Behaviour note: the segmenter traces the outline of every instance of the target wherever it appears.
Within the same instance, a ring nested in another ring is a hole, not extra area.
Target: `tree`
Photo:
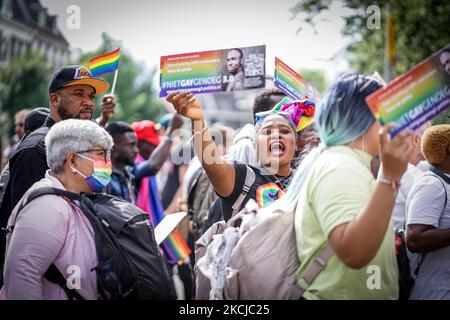
[[[142,63],[135,61],[122,47],[120,56],[119,71],[115,92],[117,107],[117,111],[112,120],[121,120],[129,123],[144,119],[157,120],[164,112],[163,103],[158,99],[157,94],[153,88],[153,81],[155,74],[158,70],[154,68],[149,71],[142,67]],[[93,57],[114,50],[120,46],[120,42],[113,39],[104,32],[102,35],[102,43],[98,49],[94,51],[83,53],[80,60],[83,65],[88,65],[88,60]],[[110,73],[99,76],[106,80],[112,85],[114,76],[114,73]],[[99,106],[101,97],[97,97],[96,105]],[[97,108],[96,115],[99,115],[99,108]]]
[[[383,68],[385,35],[384,25],[385,21],[385,10],[388,3],[390,3],[392,16],[395,24],[396,50],[396,75],[402,74],[446,45],[450,42],[450,0],[417,0],[399,1],[377,0],[343,0],[344,5],[348,8],[353,9],[351,15],[345,17],[345,26],[342,33],[353,40],[346,49],[351,67],[356,71],[367,74],[371,74],[375,71],[382,73]],[[316,16],[321,12],[330,8],[332,0],[302,0],[290,10],[296,17],[301,13],[305,14],[303,21],[314,27]],[[370,29],[366,20],[370,17],[366,13],[367,7],[377,5],[381,10],[381,29]],[[447,113],[436,118],[435,122],[443,121],[448,123]]]
[[[299,72],[301,76],[309,82],[323,95],[327,89],[329,85],[324,72],[323,70],[310,69],[304,68],[306,69],[301,69]]]
[[[48,105],[48,85],[51,72],[49,65],[45,61],[42,55],[36,52],[26,51],[22,56],[11,59],[7,65],[0,69],[0,113],[3,119],[7,119],[7,124],[10,127],[2,127],[2,131],[8,130],[12,133],[14,120],[13,119],[15,113],[21,109]]]

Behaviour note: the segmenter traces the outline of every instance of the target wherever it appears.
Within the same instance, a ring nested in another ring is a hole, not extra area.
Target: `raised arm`
[[[342,262],[351,268],[361,268],[366,266],[376,255],[387,232],[394,232],[388,229],[395,200],[396,192],[392,186],[379,182],[378,181],[366,206],[362,208],[359,214],[351,221],[338,226],[329,234],[329,240],[336,254]],[[383,174],[386,178],[399,182],[407,166],[408,160],[412,152],[412,139],[411,134],[407,132],[401,133],[392,140],[388,141],[387,135],[392,126],[386,126],[380,136],[380,154],[383,165]]]
[[[170,93],[166,100],[173,104],[178,113],[190,119],[191,119],[191,126],[193,137],[193,146],[196,154],[207,174],[217,194],[222,197],[228,197],[233,192],[235,181],[235,170],[233,165],[225,159],[218,155],[215,144],[207,128],[199,100],[192,93]]]
[[[171,145],[171,137],[175,130],[180,129],[183,125],[183,119],[178,115],[174,115],[171,122],[170,126],[166,134],[167,139],[164,139],[164,141],[158,145],[158,146],[152,153],[149,158],[149,166],[153,176],[160,170],[164,163],[170,155]]]

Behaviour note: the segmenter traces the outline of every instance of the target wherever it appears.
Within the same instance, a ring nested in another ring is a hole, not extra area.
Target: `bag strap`
[[[431,171],[441,178],[443,180],[448,184],[450,184],[450,178],[447,176],[442,172],[435,167],[433,166],[431,166],[430,171]]]
[[[235,202],[232,206],[233,211],[232,212],[231,217],[235,216],[240,210],[243,203],[248,193],[256,178],[255,172],[254,172],[252,168],[247,165],[246,166],[246,175],[242,192],[241,193]]]
[[[315,257],[311,265],[307,269],[302,276],[300,280],[306,283],[306,286],[302,286],[299,280],[298,282],[300,288],[301,296],[302,297],[304,293],[314,280],[325,268],[328,262],[334,254],[334,250],[329,242],[326,247]]]
[[[67,281],[58,269],[54,264],[51,264],[49,268],[44,275],[44,276],[47,280],[51,282],[59,285],[65,292],[70,300],[86,300],[74,289],[70,289],[67,285]]]
[[[67,197],[71,201],[77,200],[81,199],[81,195],[60,189],[52,187],[41,187],[43,188],[38,188],[30,192],[30,193],[26,198],[21,201],[16,214],[16,219],[19,214],[24,207],[37,198],[49,194]],[[61,273],[53,263],[52,263],[49,268],[45,273],[44,276],[47,280],[51,282],[59,285],[65,292],[70,300],[85,300],[75,289],[71,289],[67,287],[67,281]],[[12,232],[14,224],[9,231]]]
[[[32,201],[39,197],[43,196],[44,195],[55,195],[67,197],[68,199],[72,201],[81,199],[81,195],[64,190],[52,187],[41,187],[43,188],[38,188],[31,191],[29,195],[22,201],[17,211],[16,218],[21,210]]]
[[[443,210],[443,214],[445,211],[445,209],[447,205],[448,197],[446,188],[443,181],[442,180],[450,184],[450,178],[449,178],[444,174],[433,166],[431,166],[430,171],[434,173],[435,174],[426,174],[429,176],[434,176],[438,178],[438,179],[441,183],[444,189],[445,196],[445,200]],[[412,276],[413,279],[416,279],[420,270],[421,267],[427,255],[426,254],[422,254],[422,256]]]

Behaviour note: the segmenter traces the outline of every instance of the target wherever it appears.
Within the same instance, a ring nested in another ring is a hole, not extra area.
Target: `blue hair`
[[[285,196],[263,209],[263,212],[281,209],[289,212],[294,210],[302,187],[310,170],[318,158],[327,147],[347,144],[355,140],[364,134],[371,126],[374,123],[375,119],[364,99],[372,93],[383,86],[376,78],[355,73],[350,73],[340,77],[329,89],[321,101],[316,111],[315,119],[322,142],[320,146],[312,150],[300,164],[298,167]]]
[[[316,122],[321,140],[327,147],[346,144],[351,142],[363,135],[371,126],[375,119],[364,99],[369,95],[383,86],[375,78],[355,73],[350,73],[339,78],[329,89],[320,103],[316,111]]]

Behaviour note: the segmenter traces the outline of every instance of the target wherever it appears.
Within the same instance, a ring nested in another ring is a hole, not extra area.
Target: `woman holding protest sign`
[[[191,119],[191,127],[193,131],[193,142],[195,151],[213,186],[219,198],[212,206],[215,218],[228,220],[243,207],[249,199],[254,199],[261,208],[284,195],[292,174],[291,164],[296,150],[296,126],[290,116],[289,112],[274,110],[257,114],[255,119],[257,159],[259,163],[248,166],[237,162],[231,162],[219,156],[212,138],[205,123],[201,106],[197,98],[192,93],[172,93],[166,99],[175,106],[177,112]],[[250,178],[253,171],[254,179]],[[208,221],[208,226],[213,222]]]
[[[392,126],[381,127],[370,111],[365,101],[367,96],[383,86],[376,78],[357,74],[349,74],[340,78],[328,91],[318,107],[315,118],[323,145],[310,153],[299,167],[287,195],[275,204],[289,211],[290,203],[296,205],[295,224],[298,256],[301,263],[297,276],[300,285],[305,291],[303,297],[307,299],[398,299],[398,272],[395,251],[394,234],[391,217],[399,181],[407,167],[408,160],[412,152],[412,136],[410,132],[401,132],[391,140],[388,133]],[[370,169],[370,160],[379,153],[383,170],[375,182]]]

